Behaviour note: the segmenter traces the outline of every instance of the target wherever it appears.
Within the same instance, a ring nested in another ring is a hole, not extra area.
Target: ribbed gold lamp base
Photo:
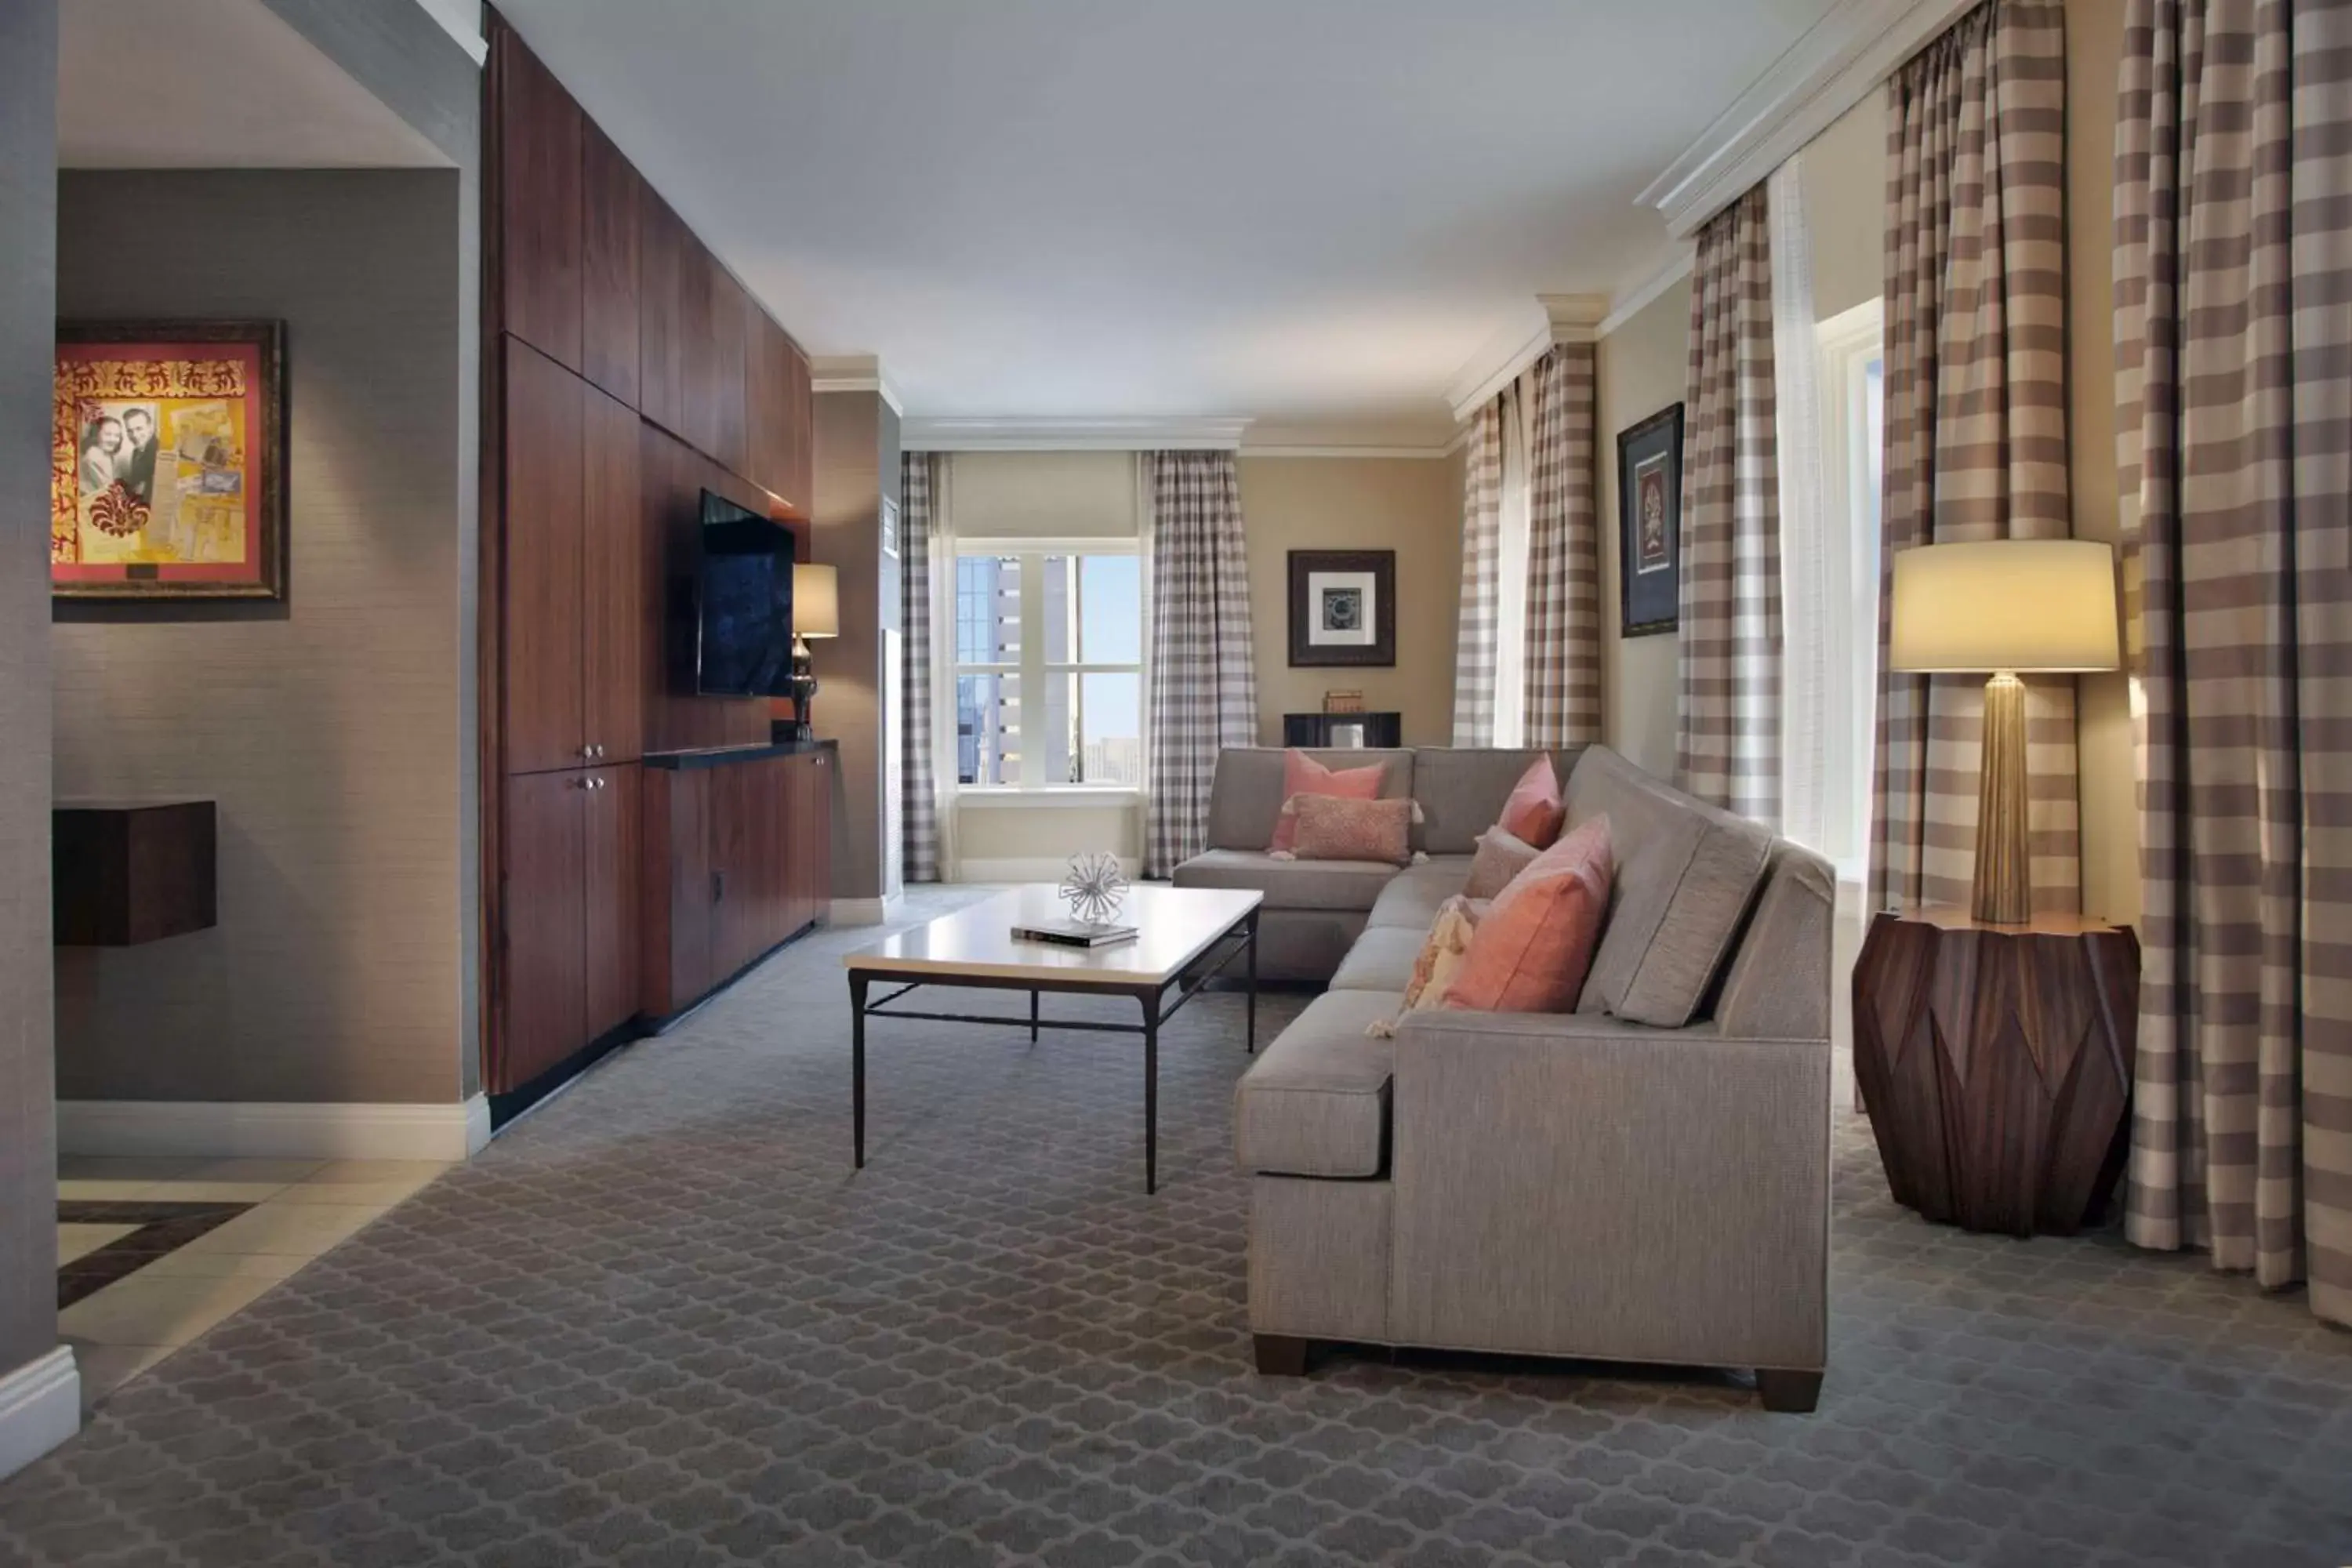
[[[1979,798],[1975,851],[1972,914],[1980,922],[2020,925],[2032,919],[2032,885],[2028,832],[2025,687],[2016,675],[2004,672],[1993,675],[1987,682],[1983,710]]]

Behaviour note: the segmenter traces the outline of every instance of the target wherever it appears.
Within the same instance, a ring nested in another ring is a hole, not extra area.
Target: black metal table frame
[[[866,1151],[866,1022],[869,1017],[1021,1026],[1020,1017],[900,1009],[890,1005],[924,986],[1026,991],[1030,1000],[1027,1026],[1033,1045],[1047,1028],[1078,1032],[1141,1036],[1144,1044],[1146,1192],[1156,1193],[1158,1070],[1159,1030],[1238,957],[1246,956],[1245,1045],[1254,1056],[1257,984],[1258,910],[1254,906],[1238,922],[1213,940],[1189,965],[1157,984],[1056,981],[1056,974],[1086,973],[1044,970],[1022,978],[948,973],[905,981],[903,971],[848,969],[853,1017],[852,1057],[855,1165],[863,1169]],[[1139,1003],[1143,1021],[1139,1025],[1042,1018],[1039,1001],[1046,994],[1128,996]],[[898,986],[869,1003],[868,987],[877,980]],[[1180,990],[1173,1005],[1160,1006],[1171,985]]]

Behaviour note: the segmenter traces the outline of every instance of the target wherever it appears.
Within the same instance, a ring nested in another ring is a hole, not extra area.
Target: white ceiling
[[[502,10],[688,219],[814,353],[878,353],[911,413],[933,416],[1230,415],[1307,421],[1431,416],[1448,381],[1538,292],[1611,291],[1642,277],[1670,254],[1664,225],[1633,197],[1829,7],[1832,0],[503,0]]]
[[[70,168],[297,168],[447,166],[447,158],[258,0],[64,0],[60,7],[59,164]]]

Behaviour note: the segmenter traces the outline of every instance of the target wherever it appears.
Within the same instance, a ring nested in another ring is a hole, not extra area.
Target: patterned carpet
[[[79,1439],[0,1488],[0,1564],[337,1564],[1125,1563],[2294,1565],[2352,1563],[2352,1338],[2192,1259],[2144,1257],[2108,1238],[2019,1243],[1928,1227],[1891,1204],[1859,1123],[1838,1137],[1832,1369],[1818,1415],[1770,1416],[1728,1376],[1426,1357],[1338,1359],[1307,1381],[1260,1381],[1249,1371],[1242,1308],[1244,1185],[1229,1161],[1229,1090],[1243,1064],[1238,996],[1203,995],[1163,1042],[1161,1193],[1141,1194],[1139,1050],[1129,1040],[877,1023],[870,1166],[849,1171],[845,999],[837,954],[872,933],[836,932],[803,942],[675,1035],[627,1051],[463,1167],[110,1400]],[[1261,1024],[1279,1026],[1303,1001],[1271,998]]]

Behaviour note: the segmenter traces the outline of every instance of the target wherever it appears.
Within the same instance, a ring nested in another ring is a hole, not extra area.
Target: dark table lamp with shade
[[[839,636],[839,596],[836,567],[827,564],[802,563],[794,563],[793,592],[793,691],[794,706],[793,738],[803,740],[814,739],[811,720],[813,701],[818,684],[812,671],[811,638],[830,638]]]
[[[1916,546],[1893,557],[1890,668],[1913,673],[1987,673],[1971,913],[1980,922],[2017,925],[2032,920],[2025,695],[2020,674],[2092,673],[2117,668],[2119,649],[2113,552],[2105,542],[2075,540],[2008,540]]]

